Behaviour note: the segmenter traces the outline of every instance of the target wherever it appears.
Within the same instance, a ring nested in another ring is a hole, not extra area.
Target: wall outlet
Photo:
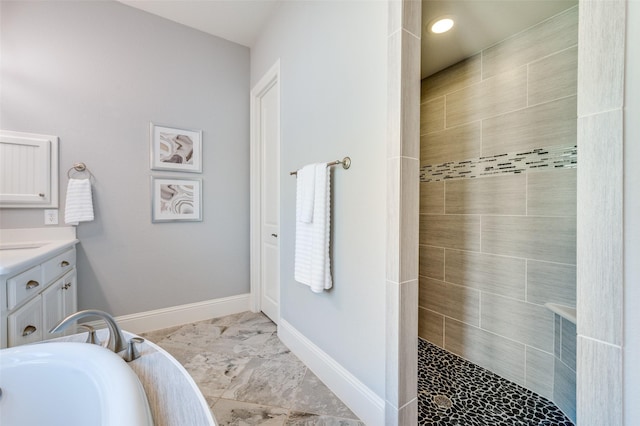
[[[47,225],[57,225],[58,223],[58,209],[45,209],[44,212],[44,224]]]

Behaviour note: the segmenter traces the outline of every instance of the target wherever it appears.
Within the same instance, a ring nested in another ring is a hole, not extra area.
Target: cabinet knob
[[[67,283],[63,285],[62,288],[64,290],[68,290],[72,285],[72,283]]]
[[[37,329],[36,327],[32,325],[29,325],[25,327],[22,333],[22,336],[25,337],[37,331]]]
[[[64,260],[60,263],[60,267],[66,267],[70,265],[70,263],[68,261]]]
[[[278,237],[278,235],[274,233],[273,233],[270,235],[276,238]]]
[[[39,286],[39,282],[38,282],[34,280],[31,280],[26,283],[26,289],[29,290],[35,288]]]

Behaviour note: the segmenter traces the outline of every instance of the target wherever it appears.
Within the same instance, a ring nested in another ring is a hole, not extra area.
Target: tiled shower
[[[578,10],[576,6],[423,80],[421,91],[421,116],[419,274],[419,336],[432,344],[463,358],[553,402],[571,419],[575,421],[576,399],[576,328],[573,322],[554,314],[544,304],[553,303],[576,307],[576,170],[577,164],[576,121]]]

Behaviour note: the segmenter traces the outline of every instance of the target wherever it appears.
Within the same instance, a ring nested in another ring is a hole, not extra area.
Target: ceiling
[[[423,26],[422,39],[422,79],[475,53],[577,4],[577,0],[423,0],[422,17]],[[278,4],[281,0],[118,0],[128,5],[248,47],[253,47],[258,35]],[[428,25],[433,19],[444,15],[453,16],[456,22],[452,30],[444,34],[433,34],[428,31]]]

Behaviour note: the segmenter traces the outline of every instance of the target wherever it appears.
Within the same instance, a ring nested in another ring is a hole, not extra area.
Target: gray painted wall
[[[385,252],[386,170],[387,2],[315,2],[282,2],[251,52],[251,80],[253,86],[280,57],[281,69],[281,316],[294,327],[380,396],[384,396],[385,348]],[[334,160],[349,155],[353,163],[349,170],[333,168],[332,258],[334,289],[322,294],[313,294],[307,286],[294,282],[295,195],[296,179],[288,173],[308,163]]]
[[[0,109],[1,128],[10,130],[58,135],[60,139],[60,215],[62,219],[68,168],[75,162],[84,161],[95,176],[94,193],[96,220],[78,227],[79,308],[105,309],[117,316],[228,296],[248,293],[249,167],[248,138],[249,49],[112,1],[86,2],[1,2],[2,87]],[[203,130],[203,174],[181,174],[149,170],[148,122]],[[203,178],[203,222],[150,224],[150,175]],[[2,209],[0,225],[4,228],[43,227],[43,212],[39,209]]]

